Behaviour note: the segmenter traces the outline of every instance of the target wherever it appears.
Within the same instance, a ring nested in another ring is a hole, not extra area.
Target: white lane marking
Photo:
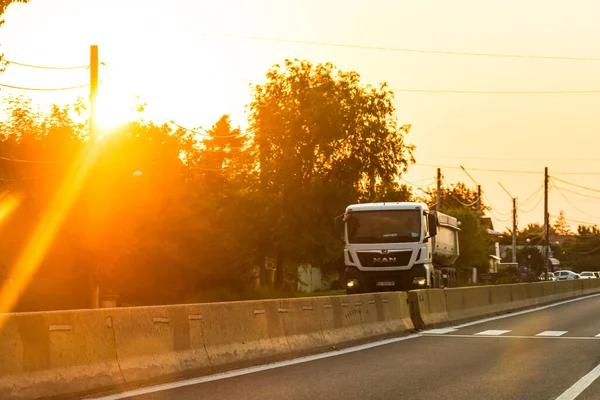
[[[424,337],[434,337],[457,338],[496,338],[519,339],[539,339],[546,340],[550,339],[567,340],[600,340],[600,338],[594,337],[577,337],[543,336],[531,336],[509,335],[497,335],[499,336],[482,335],[474,336],[476,335],[461,334],[435,335],[423,334]]]
[[[527,314],[533,312],[539,311],[558,306],[562,305],[592,298],[600,296],[600,293],[586,296],[563,301],[561,302],[550,304],[536,308],[528,309],[522,311],[495,316],[476,321],[470,322],[455,326],[452,328],[459,329],[476,325],[484,323],[512,317]]]
[[[413,335],[376,342],[332,352],[315,355],[281,362],[243,369],[231,371],[224,373],[165,384],[138,389],[118,394],[101,397],[90,397],[87,399],[100,400],[119,400],[134,396],[152,393],[224,379],[297,364],[363,350],[410,339],[426,336],[430,337],[434,335],[413,334]],[[563,301],[536,308],[529,309],[514,313],[505,314],[467,323],[452,327],[457,330],[464,327],[468,327],[493,321],[512,317],[543,310],[561,305],[588,299],[600,296],[600,293]],[[437,335],[436,337],[474,337],[471,335],[447,335],[441,336]],[[558,337],[538,337],[538,339],[574,339],[571,337],[564,338]],[[504,338],[515,338],[512,336],[498,336]],[[325,304],[324,308],[331,307],[331,304]],[[533,337],[522,337],[525,338],[535,338]],[[493,337],[491,336],[481,336],[484,337]]]
[[[231,371],[187,380],[164,384],[137,389],[117,394],[109,395],[101,397],[88,397],[89,400],[116,400],[168,390],[210,382],[254,373],[279,368],[303,363],[332,357],[364,350],[411,339],[422,337],[421,333],[383,340],[362,345],[334,351],[289,360]]]
[[[581,378],[572,386],[564,392],[558,397],[554,400],[573,400],[577,397],[599,377],[600,377],[600,364],[587,374]]]
[[[558,337],[563,335],[567,333],[569,331],[545,331],[535,335],[535,336],[548,337]]]
[[[458,330],[459,329],[451,328],[441,328],[439,329],[433,329],[422,332],[422,333],[427,334],[435,334],[439,335],[454,332]]]
[[[487,330],[475,334],[475,335],[488,336],[499,336],[509,332],[511,332],[511,330]]]

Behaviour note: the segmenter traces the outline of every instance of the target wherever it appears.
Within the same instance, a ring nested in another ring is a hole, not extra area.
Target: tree
[[[449,185],[451,187],[441,187],[442,211],[463,208],[467,208],[477,212],[478,210],[478,192],[468,188],[463,182],[457,182],[459,183]],[[437,193],[436,189],[425,190],[424,202],[428,204],[430,208],[435,208],[437,200]],[[479,199],[481,204],[481,212],[492,209],[484,203],[483,199]]]
[[[459,236],[459,241],[460,255],[454,266],[457,270],[457,274],[464,282],[470,274],[471,268],[478,268],[480,271],[485,270],[488,265],[489,255],[492,254],[492,243],[486,229],[486,227],[479,223],[479,215],[474,211],[468,208],[461,207],[452,209],[445,210],[445,213],[456,218],[461,222]]]
[[[301,262],[322,263],[339,256],[341,247],[334,234],[332,220],[349,204],[378,198],[383,193],[397,192],[401,189],[396,180],[414,160],[412,154],[414,147],[405,143],[405,137],[410,129],[409,125],[399,126],[394,116],[393,95],[384,84],[377,88],[360,84],[358,73],[340,71],[330,63],[314,65],[306,61],[286,60],[284,66],[275,65],[267,74],[267,82],[254,87],[253,100],[250,104],[250,130],[254,137],[254,145],[258,155],[261,194],[264,205],[261,219],[263,223],[257,229],[263,245],[259,259],[270,254],[275,255],[278,263],[278,280],[281,285],[283,278],[283,265],[287,262],[294,266]]]
[[[567,221],[563,210],[560,210],[559,215],[556,219],[552,227],[554,231],[557,235],[566,236],[572,234],[571,229]]]
[[[5,12],[8,6],[13,3],[27,3],[30,1],[28,0],[0,0],[0,16],[2,16]],[[5,22],[3,19],[0,19],[0,25]]]

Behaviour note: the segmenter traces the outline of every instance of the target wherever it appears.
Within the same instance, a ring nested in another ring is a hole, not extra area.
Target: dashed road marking
[[[434,334],[439,335],[454,332],[458,330],[454,328],[441,328],[439,329],[433,329],[422,332],[425,334]]]
[[[569,332],[567,331],[546,331],[539,333],[534,336],[538,336],[557,337],[562,336],[567,333]]]
[[[477,333],[476,334],[476,335],[487,336],[499,336],[509,332],[511,332],[511,330],[488,330]]]

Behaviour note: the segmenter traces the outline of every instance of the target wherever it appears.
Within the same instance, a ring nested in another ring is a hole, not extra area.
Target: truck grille
[[[413,251],[397,251],[395,252],[390,252],[386,254],[382,254],[379,252],[357,252],[358,257],[362,266],[366,268],[381,267],[408,266]]]

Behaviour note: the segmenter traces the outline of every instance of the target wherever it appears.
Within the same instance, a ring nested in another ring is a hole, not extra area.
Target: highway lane
[[[550,400],[558,398],[600,364],[600,325],[600,295],[532,312],[445,329],[425,331],[415,338],[336,356],[200,384],[164,390],[126,398],[138,400],[239,399],[321,399],[325,400],[350,399],[424,399],[490,399]],[[600,399],[600,380],[594,380],[576,399]],[[574,396],[564,397],[560,400],[572,400]]]

